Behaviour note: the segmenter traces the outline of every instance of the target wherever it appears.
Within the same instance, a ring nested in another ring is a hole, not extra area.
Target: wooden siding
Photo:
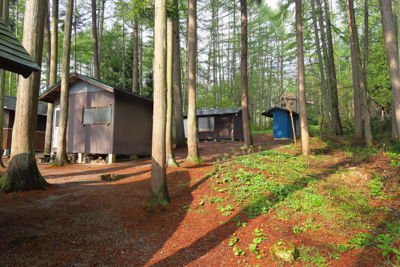
[[[113,154],[113,148],[114,112],[114,94],[103,90],[98,92],[93,92],[73,94],[69,94],[69,114],[67,132],[67,153],[80,153],[103,154]],[[104,124],[82,125],[82,108],[85,107],[101,105],[107,105],[111,104],[113,109],[112,116],[112,124]],[[60,99],[58,96],[54,102],[54,109],[58,108],[60,104]],[[56,148],[52,148],[52,152],[56,152]]]
[[[146,156],[151,155],[152,127],[152,121],[153,107],[151,103],[142,101],[142,100],[116,94],[115,97],[115,103],[114,115],[115,119],[114,134],[114,154],[120,154]]]
[[[44,132],[36,132],[35,137],[35,151],[42,151],[44,150],[45,134]],[[11,149],[12,135],[12,129],[10,128],[8,129],[3,129],[3,149]]]
[[[240,140],[240,141],[244,140],[243,128],[242,113],[241,111],[240,113],[232,115],[234,116],[234,140]]]
[[[233,117],[232,113],[227,115],[221,115],[203,116],[200,117],[204,117],[214,117],[214,131],[202,132],[198,132],[198,139],[202,140],[219,139],[232,139],[233,137]],[[198,119],[199,117],[197,117],[197,121]]]

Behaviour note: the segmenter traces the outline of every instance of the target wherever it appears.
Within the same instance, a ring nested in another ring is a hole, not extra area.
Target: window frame
[[[215,130],[215,116],[207,116],[205,117],[198,117],[198,127],[197,125],[198,129],[198,132],[214,132]],[[207,119],[209,122],[211,119],[211,117],[213,122],[212,129],[213,130],[201,130],[200,127],[200,119]]]
[[[105,124],[110,125],[112,122],[112,104],[108,104],[110,105],[104,105],[86,106],[82,106],[82,115],[81,119],[82,123],[83,126],[88,125],[100,125]],[[103,108],[105,107],[110,107],[110,121],[108,122],[97,122],[97,109],[99,108]],[[84,123],[84,110],[87,109],[92,109],[90,108],[95,108],[95,114],[94,123]]]

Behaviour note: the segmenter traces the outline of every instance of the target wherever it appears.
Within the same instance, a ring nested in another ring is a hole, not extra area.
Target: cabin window
[[[111,118],[112,106],[110,105],[108,106],[101,106],[87,107],[83,107],[83,124],[110,124],[111,122]]]
[[[214,131],[214,117],[201,117],[199,118],[198,119],[198,131],[201,132],[205,132]]]

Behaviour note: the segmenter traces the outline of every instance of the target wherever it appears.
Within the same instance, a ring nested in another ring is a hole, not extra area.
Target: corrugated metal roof
[[[34,71],[39,71],[40,68],[15,36],[10,29],[0,17],[0,68],[20,74],[26,78]]]
[[[17,99],[16,97],[6,96],[5,94],[4,99],[4,109],[13,110],[17,109],[16,108],[16,103]],[[47,107],[44,103],[40,103],[39,101],[38,106],[38,115],[46,115],[47,117]]]
[[[242,108],[240,107],[230,107],[228,108],[218,108],[208,109],[196,110],[196,116],[202,116],[215,115],[234,114],[241,112]],[[187,111],[183,112],[183,117],[187,117]]]
[[[71,73],[70,76],[70,81],[71,83],[71,79],[78,79],[85,80],[93,84],[96,84],[106,90],[115,93],[120,93],[132,96],[151,102],[153,102],[154,101],[150,98],[145,97],[137,93],[132,92],[118,87],[112,86],[103,82],[94,79],[81,74],[75,73]],[[40,101],[51,102],[53,102],[50,100],[54,100],[54,95],[58,95],[60,90],[61,84],[61,80],[56,83],[40,94],[39,99]],[[53,94],[52,98],[49,94]]]

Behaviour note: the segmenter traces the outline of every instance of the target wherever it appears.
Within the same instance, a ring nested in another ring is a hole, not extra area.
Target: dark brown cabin
[[[15,112],[17,97],[5,96],[4,99],[4,104],[3,137],[3,149],[10,150],[11,148],[12,133],[15,117]],[[44,149],[45,132],[46,128],[47,111],[47,107],[44,103],[39,103],[38,108],[37,125],[35,139],[35,145],[34,147],[36,151],[43,151]]]
[[[229,108],[225,108],[205,109],[196,111],[197,123],[197,138],[200,140],[244,140],[243,130],[242,115],[242,111],[241,107],[233,107]],[[187,112],[183,113],[185,132],[185,136],[187,136]]]
[[[101,154],[120,155],[130,155],[147,156],[151,154],[153,101],[138,94],[119,88],[114,87],[93,79],[76,73],[70,74],[69,107],[69,111],[67,131],[67,153],[78,153]],[[52,138],[52,152],[56,152],[57,146],[57,137],[60,108],[60,94],[61,86],[59,81],[40,95],[39,100],[54,103],[54,112]]]

